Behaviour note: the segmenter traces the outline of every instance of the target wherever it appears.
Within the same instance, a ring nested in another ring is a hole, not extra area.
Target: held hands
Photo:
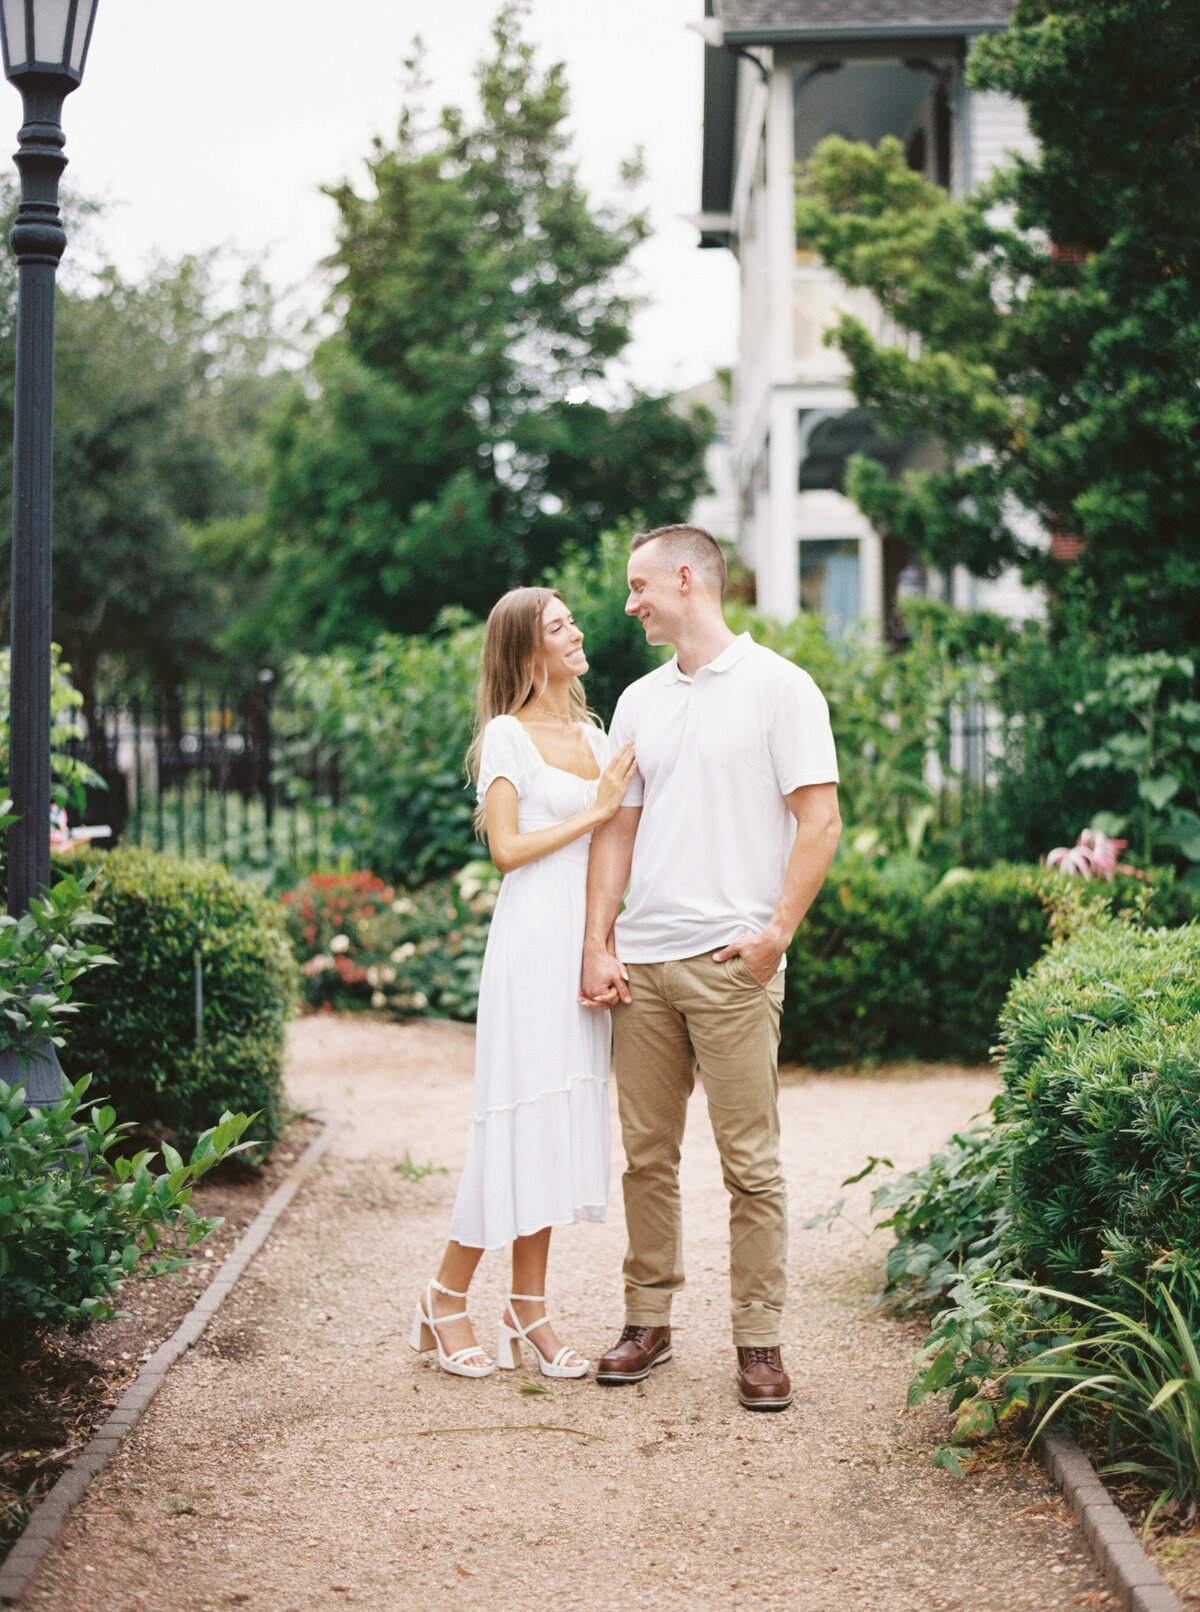
[[[605,1008],[612,1006],[617,1000],[627,1004],[632,1001],[627,972],[618,958],[606,949],[597,947],[585,947],[579,999],[580,1004],[588,1007]]]
[[[715,961],[722,962],[736,955],[740,956],[753,975],[764,985],[768,985],[777,971],[787,945],[787,941],[769,928],[756,934],[743,936],[714,952],[713,957]]]
[[[602,773],[597,786],[596,807],[604,822],[611,818],[621,804],[636,767],[633,743],[627,743],[610,761]]]

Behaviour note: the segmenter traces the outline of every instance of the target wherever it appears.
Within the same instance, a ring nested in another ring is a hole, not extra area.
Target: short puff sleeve
[[[519,721],[514,716],[501,716],[492,719],[485,727],[482,738],[476,791],[478,804],[483,805],[490,785],[501,776],[513,783],[519,797],[527,793],[529,788],[530,761],[529,752],[531,742],[522,730]]]

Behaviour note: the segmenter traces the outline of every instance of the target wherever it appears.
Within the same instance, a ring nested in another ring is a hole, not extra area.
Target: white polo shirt
[[[778,901],[796,828],[783,796],[800,786],[838,782],[836,756],[826,701],[809,674],[743,634],[689,679],[673,660],[632,684],[620,697],[611,726],[612,752],[632,740],[638,767],[623,804],[643,807],[634,848],[629,895],[615,927],[618,955],[631,962],[664,962],[697,955],[767,926]]]

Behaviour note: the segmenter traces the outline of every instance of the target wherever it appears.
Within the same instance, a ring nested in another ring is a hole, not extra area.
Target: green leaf
[[[1138,786],[1139,797],[1146,801],[1157,809],[1162,810],[1177,793],[1181,785],[1181,781],[1175,774],[1162,774],[1158,776],[1140,780]]]
[[[965,1477],[966,1469],[959,1453],[949,1446],[939,1446],[934,1452],[932,1459],[933,1466],[944,1470],[957,1477]]]

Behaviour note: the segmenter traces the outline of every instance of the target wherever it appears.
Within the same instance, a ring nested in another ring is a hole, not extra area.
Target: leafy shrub
[[[788,950],[788,983],[781,1026],[781,1056],[817,1067],[873,1059],[910,1058],[986,1063],[996,1032],[996,1021],[1013,980],[1034,965],[1054,933],[1054,911],[1071,884],[1037,867],[1000,864],[981,870],[956,869],[936,881],[933,869],[907,856],[874,863],[850,856],[838,860]],[[1080,905],[1088,915],[1108,909],[1122,911],[1144,906],[1148,923],[1175,924],[1200,915],[1200,893],[1174,884],[1170,869],[1153,871],[1151,882],[1123,876],[1102,887],[1082,889]]]
[[[0,1050],[15,1049],[22,1056],[49,1040],[56,1046],[63,1046],[65,1019],[79,1012],[79,1004],[73,1000],[76,981],[84,974],[113,961],[101,946],[83,939],[83,931],[105,923],[85,906],[90,877],[81,880],[67,873],[41,898],[34,899],[20,919],[0,915]],[[0,814],[0,832],[12,821],[11,816]]]
[[[92,1073],[121,1118],[188,1145],[226,1112],[257,1112],[256,1137],[270,1143],[279,1133],[283,1113],[282,1072],[285,1024],[294,1001],[295,967],[278,907],[217,866],[130,847],[89,858],[96,875],[92,895],[96,912],[111,922],[107,943],[115,961],[76,1018],[70,1038],[70,1065]],[[199,1041],[196,1016],[196,954],[201,959],[203,998]]]
[[[161,1252],[143,1271],[152,1275],[186,1264],[183,1254],[220,1222],[198,1218],[190,1203],[193,1183],[218,1161],[242,1150],[239,1139],[250,1122],[248,1115],[226,1116],[199,1139],[187,1164],[170,1147],[163,1147],[166,1172],[154,1173],[149,1152],[110,1159],[109,1152],[129,1127],[118,1126],[112,1106],[84,1108],[89,1079],[85,1076],[55,1104],[27,1111],[21,1090],[0,1085],[0,1345],[11,1351],[35,1334],[62,1326],[79,1327],[114,1314],[112,1295],[150,1253]]]
[[[993,1105],[994,1126],[956,1137],[924,1167],[876,1190],[872,1206],[898,1234],[888,1262],[889,1291],[904,1302],[928,1305],[935,1313],[910,1391],[910,1404],[933,1392],[947,1392],[958,1415],[955,1440],[988,1433],[1000,1417],[1030,1403],[1047,1404],[1051,1383],[1067,1382],[1109,1418],[1114,1448],[1132,1453],[1125,1469],[1150,1471],[1138,1449],[1157,1452],[1159,1476],[1179,1492],[1179,1464],[1191,1458],[1200,1363],[1194,1360],[1200,1308],[1200,924],[1152,929],[1092,907],[1072,934],[1056,942],[1025,976],[1014,981],[999,1022],[1002,1093]],[[1076,1303],[1098,1322],[1079,1328],[1065,1312]],[[958,1471],[960,1457],[946,1449],[941,1463]],[[1001,1398],[983,1393],[988,1382],[1001,1384]],[[1154,900],[1143,890],[1141,917]],[[1029,1285],[1049,1277],[1054,1287]]]
[[[425,1012],[461,1019],[473,1019],[477,1006],[480,971],[490,916],[499,886],[499,875],[489,862],[474,862],[461,869],[453,880],[440,881],[409,894],[399,893],[369,872],[312,875],[302,886],[283,895],[289,932],[301,963],[303,997],[314,1008],[372,1007],[402,1017]]]
[[[1173,1289],[1190,1320],[1200,1322],[1200,926],[1142,931],[1127,923],[1102,918],[1052,949],[1027,979],[1016,981],[1000,1020],[1001,1068],[1005,1089],[999,1113],[1011,1137],[1012,1244],[1027,1274],[1116,1304],[1124,1293],[1119,1277],[1144,1283],[1150,1273]]]
[[[793,940],[787,959],[787,982],[781,1028],[781,1056],[817,1066],[907,1054],[935,1008],[925,966],[921,921],[935,879],[930,869],[909,861],[878,867],[835,868]]]

